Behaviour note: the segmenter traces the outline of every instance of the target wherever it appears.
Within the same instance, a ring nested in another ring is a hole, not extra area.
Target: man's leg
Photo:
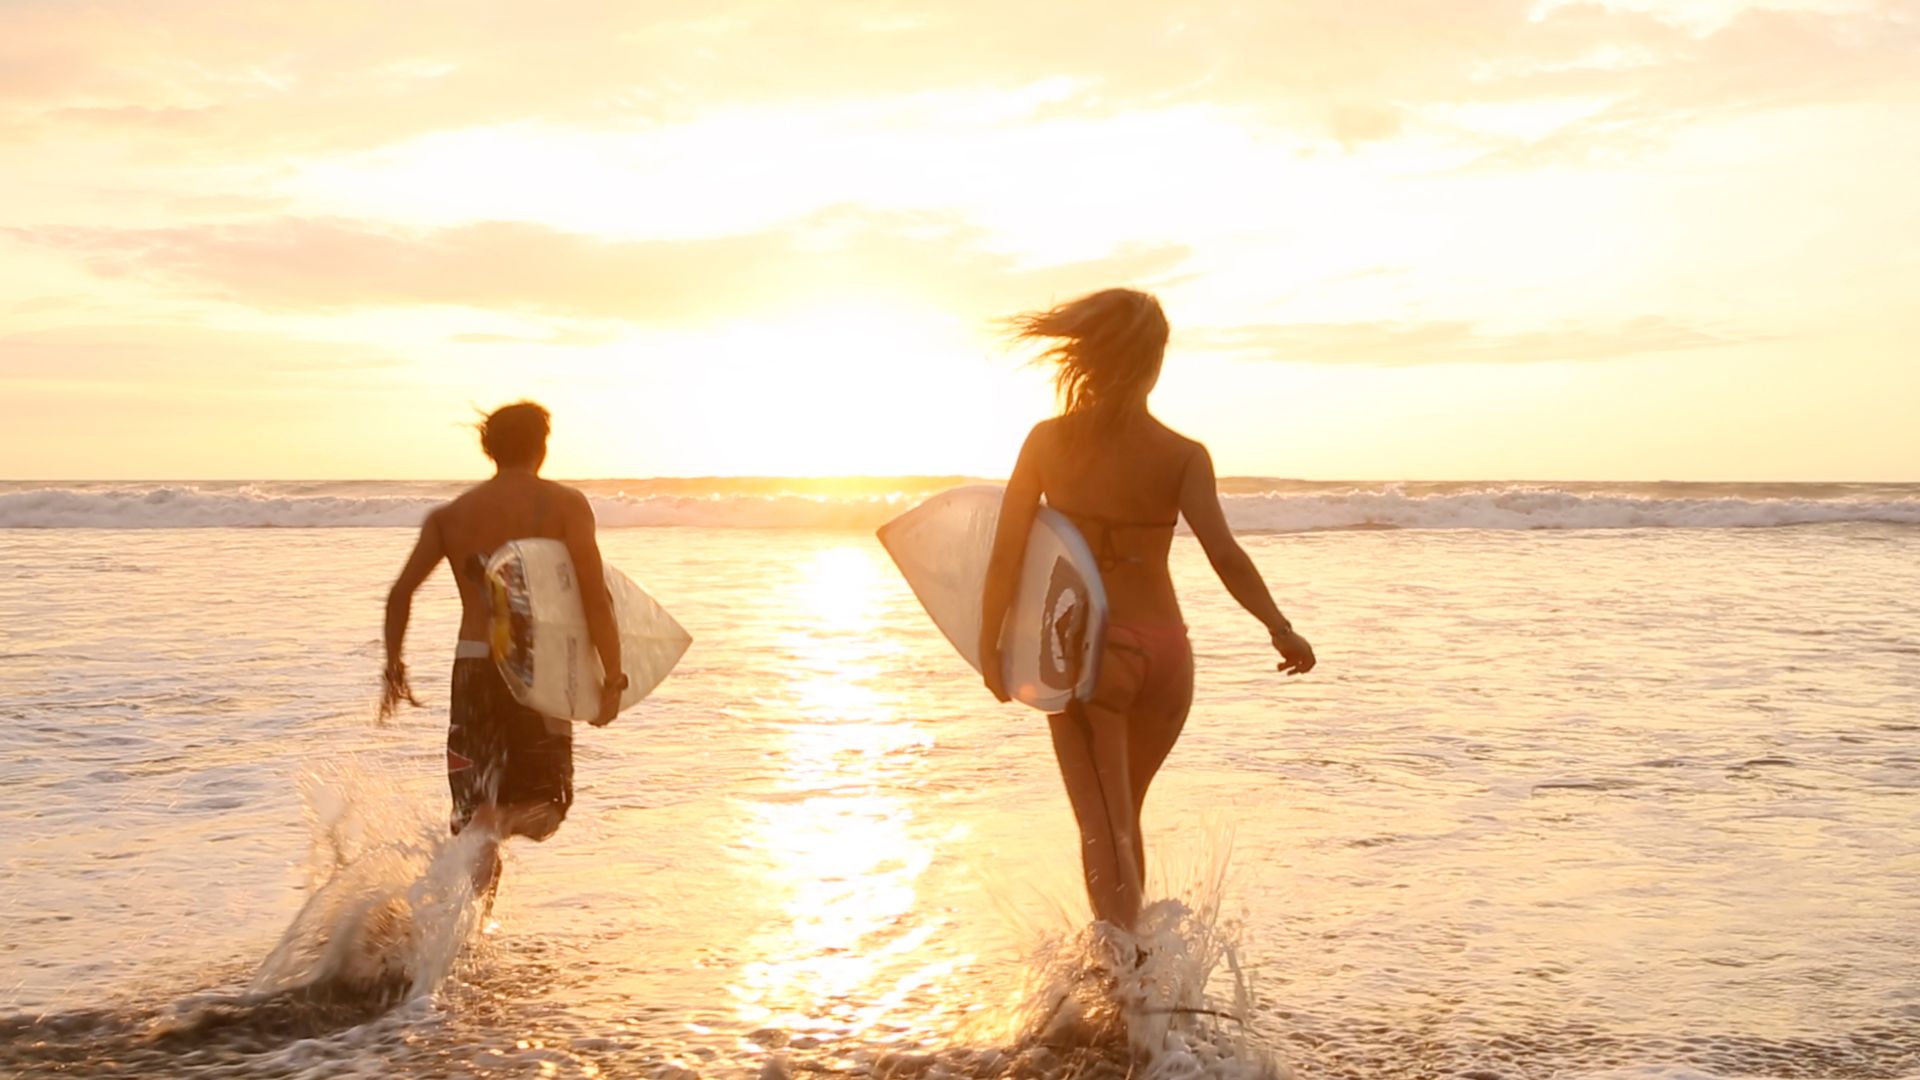
[[[502,868],[498,845],[509,833],[498,799],[503,780],[509,771],[510,740],[501,706],[503,694],[514,706],[490,659],[456,659],[453,671],[447,751],[448,784],[452,803],[451,830],[457,835],[473,831],[480,841],[470,872],[476,895],[485,897],[486,909],[490,912]]]
[[[509,833],[505,831],[503,810],[495,804],[485,803],[474,808],[460,833],[471,832],[478,837],[479,846],[470,871],[475,893],[485,898],[486,910],[490,913],[494,897],[497,891],[503,865],[499,852],[499,845]]]

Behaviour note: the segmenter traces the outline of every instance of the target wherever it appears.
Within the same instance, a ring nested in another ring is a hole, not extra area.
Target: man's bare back
[[[402,700],[412,701],[400,655],[413,594],[443,559],[452,567],[462,602],[461,642],[486,643],[490,610],[483,566],[490,555],[511,539],[546,538],[563,541],[581,581],[603,580],[604,572],[590,503],[582,492],[538,477],[530,468],[504,468],[493,478],[476,486],[429,515],[413,552],[390,593],[386,637],[388,649],[387,691],[381,708],[384,715]],[[610,605],[603,590],[588,590],[582,595],[589,631],[609,683],[623,679],[617,634]],[[594,721],[597,726],[611,720],[611,711]]]
[[[507,541],[529,538],[569,539],[569,525],[577,534],[584,516],[588,544],[592,544],[592,514],[586,497],[575,489],[528,474],[503,473],[467,491],[429,516],[425,527],[437,530],[444,556],[455,575],[462,603],[460,637],[464,640],[485,640],[488,621],[488,600],[484,579],[484,562]],[[568,544],[577,566],[583,561],[575,544]],[[597,551],[587,558],[598,562]]]

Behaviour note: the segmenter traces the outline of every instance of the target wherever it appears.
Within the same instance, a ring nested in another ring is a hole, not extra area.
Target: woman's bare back
[[[1180,612],[1167,567],[1168,550],[1178,521],[1185,474],[1201,444],[1182,436],[1143,411],[1095,431],[1089,417],[1070,415],[1044,421],[1033,430],[1041,487],[1048,504],[1073,519],[1098,557],[1114,621],[1180,621]]]

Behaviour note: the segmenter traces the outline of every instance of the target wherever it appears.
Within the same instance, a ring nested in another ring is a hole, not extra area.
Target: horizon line
[[[1760,478],[1654,478],[1612,477],[1601,479],[1515,476],[1433,477],[1336,477],[1320,478],[1247,473],[1220,473],[1217,481],[1252,480],[1304,484],[1434,484],[1515,483],[1557,485],[1632,484],[1717,485],[1790,485],[1813,486],[1856,485],[1920,486],[1920,477],[1899,480],[1850,478],[1796,479]],[[603,483],[680,483],[746,481],[825,484],[840,481],[886,482],[921,485],[939,482],[1005,483],[1006,478],[963,473],[844,473],[809,475],[801,474],[716,473],[707,474],[632,476],[543,476],[562,484]],[[139,476],[60,477],[0,477],[0,484],[195,484],[199,483],[312,484],[475,484],[489,477],[383,477]]]

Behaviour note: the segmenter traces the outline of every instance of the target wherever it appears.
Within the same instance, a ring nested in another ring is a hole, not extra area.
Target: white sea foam
[[[1249,531],[1305,531],[1355,529],[1490,529],[1758,528],[1842,523],[1920,524],[1920,486],[1736,485],[1310,484],[1230,480],[1224,500],[1233,527]],[[0,484],[0,528],[411,528],[459,489],[451,484],[120,484],[34,485]],[[871,529],[918,501],[931,490],[924,484],[890,488],[868,480],[853,494],[778,491],[766,481],[715,481],[704,487],[684,482],[589,483],[596,515],[603,528],[654,527]]]
[[[349,497],[282,494],[250,487],[237,490],[203,490],[187,484],[95,490],[53,488],[0,492],[0,528],[94,528],[117,529],[273,527],[416,527],[441,499],[376,495]]]
[[[1920,493],[1904,498],[1835,498],[1650,495],[1585,492],[1543,487],[1502,485],[1473,490],[1411,494],[1396,488],[1308,494],[1257,494],[1226,496],[1228,516],[1235,529],[1289,531],[1365,528],[1529,530],[1548,529],[1699,528],[1757,528],[1856,522],[1920,525]]]

